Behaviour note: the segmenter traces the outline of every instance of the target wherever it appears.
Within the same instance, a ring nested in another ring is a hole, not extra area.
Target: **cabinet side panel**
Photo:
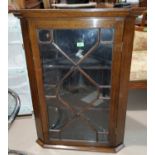
[[[117,21],[115,25],[115,32],[114,47],[114,51],[113,58],[112,63],[113,61],[112,68],[112,86],[111,101],[111,105],[109,121],[110,126],[109,127],[110,133],[110,137],[109,135],[110,142],[112,146],[115,146],[116,133],[116,129],[117,123],[116,125],[117,119],[117,114],[118,100],[119,90],[120,76],[119,78],[120,73],[121,63],[122,47],[123,31],[124,23],[124,19],[120,20],[122,21]]]
[[[131,61],[133,45],[134,29],[134,25],[135,17],[133,16],[128,16],[125,21],[124,31],[123,38],[124,42],[122,52],[121,70],[120,77],[120,86],[119,101],[118,108],[117,119],[117,123],[116,140],[116,145],[117,145],[123,142],[124,132],[125,127],[126,111],[127,106],[128,92],[128,85],[130,70]]]
[[[40,111],[38,103],[39,103],[38,99],[37,88],[35,76],[34,66],[32,53],[31,48],[30,42],[28,34],[29,34],[28,31],[28,22],[24,19],[20,19],[21,23],[22,32],[24,45],[25,51],[26,60],[28,72],[28,74],[30,82],[31,91],[33,106],[35,117],[35,121],[36,125],[37,133],[39,139],[43,140],[43,134],[40,116]]]

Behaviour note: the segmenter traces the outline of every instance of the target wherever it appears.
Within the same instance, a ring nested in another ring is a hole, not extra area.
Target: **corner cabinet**
[[[90,9],[68,10],[54,10],[21,10],[14,13],[20,18],[26,55],[27,65],[29,75],[37,133],[38,137],[37,142],[44,147],[53,148],[59,148],[81,150],[111,152],[116,152],[123,147],[123,142],[128,89],[128,84],[134,32],[134,22],[135,18],[129,9]]]

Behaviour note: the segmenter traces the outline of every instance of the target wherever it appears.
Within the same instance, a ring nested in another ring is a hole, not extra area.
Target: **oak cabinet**
[[[51,10],[21,10],[14,13],[20,18],[24,42],[25,49],[33,103],[36,126],[38,138],[37,142],[44,147],[85,150],[109,152],[115,152],[119,150],[123,147],[123,143],[128,87],[128,81],[130,69],[134,31],[134,22],[135,18],[129,9],[90,9],[68,10]]]

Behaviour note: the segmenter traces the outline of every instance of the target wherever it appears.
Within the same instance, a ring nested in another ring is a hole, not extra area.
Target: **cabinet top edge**
[[[13,14],[19,18],[62,18],[85,17],[120,17],[131,16],[135,15],[134,11],[132,9],[116,8],[110,8],[106,9],[100,8],[96,8],[92,9],[23,9],[14,11]]]

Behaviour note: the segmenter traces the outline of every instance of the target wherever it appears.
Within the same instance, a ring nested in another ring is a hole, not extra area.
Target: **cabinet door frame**
[[[112,67],[111,74],[112,72],[111,79],[111,100],[110,106],[109,121],[109,137],[110,145],[113,145],[114,140],[116,136],[115,137],[117,122],[116,120],[117,116],[117,107],[119,90],[119,86],[120,80],[119,82],[120,66],[121,61],[123,30],[124,18],[120,18],[114,17],[116,18],[108,17],[109,18],[104,17],[106,18],[83,18],[85,19],[79,18],[80,19],[74,18],[56,19],[52,18],[51,20],[29,20],[29,36],[31,44],[34,44],[30,47],[32,48],[32,55],[34,66],[34,74],[36,81],[38,96],[38,100],[39,102],[33,104],[37,104],[40,110],[40,117],[42,125],[42,129],[45,143],[49,143],[48,136],[48,119],[46,103],[45,104],[44,90],[42,76],[43,78],[42,68],[40,58],[39,46],[37,40],[37,35],[36,30],[39,29],[63,29],[94,28],[109,28],[114,27],[114,44],[112,55]],[[34,108],[34,112],[36,113],[35,110]],[[73,141],[72,144],[73,146]]]

